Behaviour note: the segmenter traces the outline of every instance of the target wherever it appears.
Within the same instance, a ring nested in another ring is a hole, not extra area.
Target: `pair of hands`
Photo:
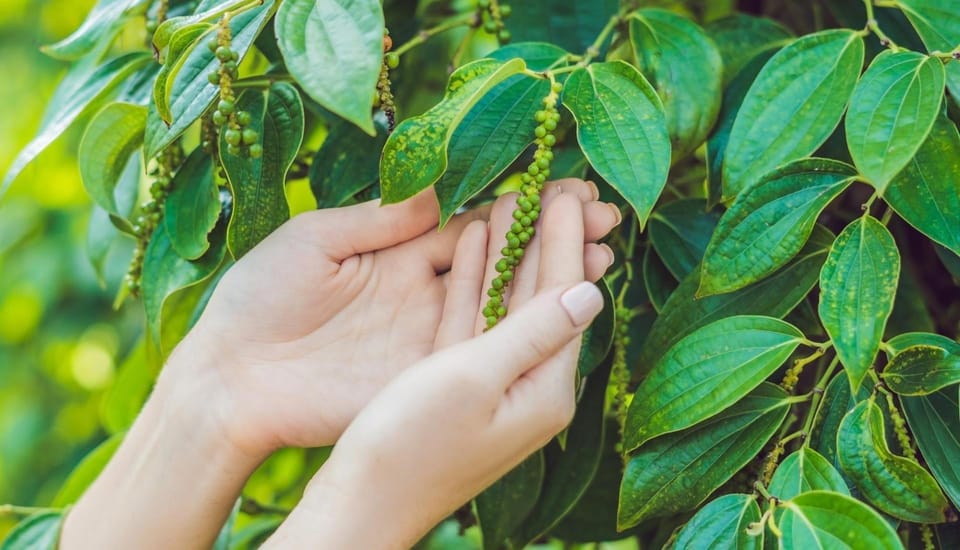
[[[311,483],[301,503],[271,541],[276,546],[315,546],[319,540],[332,547],[402,548],[411,545],[436,522],[498,478],[561,430],[573,414],[575,372],[580,333],[603,306],[598,289],[585,280],[597,280],[614,260],[610,248],[594,243],[621,221],[616,207],[597,202],[596,186],[577,180],[564,180],[546,185],[543,220],[511,288],[509,317],[485,334],[480,309],[511,219],[514,196],[504,196],[491,207],[460,214],[438,233],[435,197],[428,191],[400,205],[380,207],[373,203],[300,215],[277,231],[235,265],[221,281],[200,321],[171,357],[154,394],[114,461],[70,514],[64,532],[64,548],[85,541],[80,518],[103,514],[96,501],[134,492],[130,476],[150,476],[152,468],[162,470],[163,483],[149,483],[159,493],[177,490],[179,472],[190,472],[189,457],[205,460],[216,471],[199,483],[181,485],[199,493],[194,507],[213,517],[206,525],[174,526],[181,531],[174,536],[131,507],[125,511],[129,524],[148,522],[168,536],[161,546],[208,544],[248,475],[271,451],[284,446],[321,446],[339,442],[332,456]],[[372,534],[364,526],[371,515],[391,518],[391,525]],[[170,512],[167,522],[188,521],[189,509]],[[161,442],[168,441],[183,448],[172,454]],[[156,456],[142,457],[153,448]]]

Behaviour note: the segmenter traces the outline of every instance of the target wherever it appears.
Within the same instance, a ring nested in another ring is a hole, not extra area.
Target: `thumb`
[[[476,357],[498,371],[504,378],[504,383],[509,384],[525,372],[550,358],[581,334],[603,308],[603,297],[597,286],[589,282],[582,282],[571,287],[561,287],[541,292],[505,318],[492,329],[472,342],[476,345]]]

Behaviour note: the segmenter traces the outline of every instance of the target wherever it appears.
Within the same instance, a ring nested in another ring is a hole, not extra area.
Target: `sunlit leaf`
[[[784,511],[779,518],[779,526],[782,536],[779,540],[779,547],[783,550],[804,550],[812,548],[832,549],[899,550],[903,548],[897,534],[887,521],[868,506],[846,495],[825,491],[812,491],[798,496],[782,504]]]
[[[814,450],[808,447],[804,447],[784,458],[777,468],[767,488],[770,494],[781,500],[788,500],[808,491],[823,490],[850,495],[845,481],[841,475],[831,464],[828,460]]]

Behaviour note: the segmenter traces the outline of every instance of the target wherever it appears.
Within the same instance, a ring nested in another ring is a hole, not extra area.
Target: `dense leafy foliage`
[[[486,550],[549,542],[635,541],[643,547],[806,548],[950,548],[960,499],[960,343],[960,130],[960,13],[952,0],[849,0],[814,2],[744,2],[745,13],[729,2],[553,0],[538,2],[415,0],[103,0],[73,34],[44,51],[71,64],[33,141],[17,156],[0,186],[1,194],[30,162],[67,129],[85,123],[79,170],[95,208],[89,227],[90,259],[100,273],[117,232],[136,241],[128,279],[117,291],[117,304],[137,296],[145,309],[145,335],[104,400],[102,419],[110,438],[79,463],[50,508],[26,518],[6,539],[3,549],[53,547],[64,507],[76,500],[109,458],[141,405],[165,356],[186,333],[225,269],[291,216],[295,183],[308,179],[316,207],[327,208],[377,198],[396,203],[434,186],[442,220],[506,191],[521,191],[512,238],[495,289],[510,282],[539,211],[538,191],[549,177],[590,177],[624,213],[624,224],[610,240],[619,260],[603,284],[609,306],[587,333],[578,373],[584,378],[577,416],[563,434],[499,481],[422,543],[424,548],[474,548],[479,535]],[[217,548],[252,548],[280,523],[275,508],[244,498],[225,527]],[[294,494],[325,457],[321,451],[293,467],[284,494]],[[146,36],[141,47],[117,39],[122,31]],[[491,324],[507,312],[493,299],[486,314]],[[467,534],[450,532],[455,520]]]

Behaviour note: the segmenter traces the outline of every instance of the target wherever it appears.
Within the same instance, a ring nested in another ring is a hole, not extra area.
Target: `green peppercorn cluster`
[[[159,25],[166,20],[169,9],[169,0],[160,0],[154,18],[147,20],[145,25],[147,33],[152,37]]]
[[[133,223],[133,229],[136,239],[136,243],[132,259],[125,278],[125,283],[130,294],[136,297],[139,293],[145,252],[152,236],[161,221],[164,203],[171,189],[175,170],[183,161],[183,151],[179,143],[175,143],[161,152],[155,160],[155,164],[148,174],[154,178],[150,187],[150,199],[141,205],[139,214]]]
[[[893,426],[893,430],[904,455],[915,460],[917,457],[916,450],[913,445],[912,440],[908,432],[905,419],[900,412],[896,402],[892,394],[884,391],[887,402],[889,415]]]
[[[506,245],[501,251],[501,256],[494,267],[499,274],[491,281],[491,286],[488,290],[488,300],[483,310],[487,329],[491,328],[507,314],[504,292],[514,277],[527,245],[535,233],[534,225],[541,213],[540,193],[550,173],[550,166],[554,156],[552,149],[556,142],[555,132],[560,116],[557,108],[558,96],[563,87],[558,83],[553,81],[550,92],[543,100],[543,109],[536,112],[535,142],[537,146],[533,161],[521,176],[521,187],[513,214],[514,221],[506,235]]]
[[[384,55],[379,76],[377,82],[374,106],[380,108],[386,117],[388,125],[388,132],[392,132],[396,125],[396,108],[392,91],[392,85],[389,75],[389,71],[398,67],[400,62],[400,57],[398,53],[390,51],[393,44],[390,36],[389,31],[385,30],[383,42],[383,47]]]
[[[483,26],[488,33],[496,35],[500,44],[505,44],[509,43],[512,37],[510,31],[506,29],[503,20],[509,17],[512,12],[511,6],[507,4],[501,4],[496,0],[478,0],[478,6],[486,16]]]
[[[259,158],[263,152],[262,145],[258,143],[259,135],[257,131],[249,127],[252,119],[249,112],[236,109],[236,98],[232,83],[238,77],[238,68],[239,54],[231,48],[231,33],[229,25],[229,13],[221,19],[217,35],[210,38],[207,44],[210,50],[219,60],[219,67],[207,75],[211,85],[220,86],[220,98],[211,120],[215,125],[222,128],[223,138],[227,145],[227,152],[234,156],[246,155],[252,158]]]
[[[612,410],[618,426],[619,435],[616,445],[616,450],[621,456],[625,467],[628,458],[623,448],[623,444],[629,400],[629,394],[630,373],[627,363],[627,350],[631,341],[629,334],[629,324],[634,316],[635,312],[621,303],[617,307],[615,311],[615,326],[613,344],[613,360],[611,368],[610,383],[613,390],[612,401]]]

